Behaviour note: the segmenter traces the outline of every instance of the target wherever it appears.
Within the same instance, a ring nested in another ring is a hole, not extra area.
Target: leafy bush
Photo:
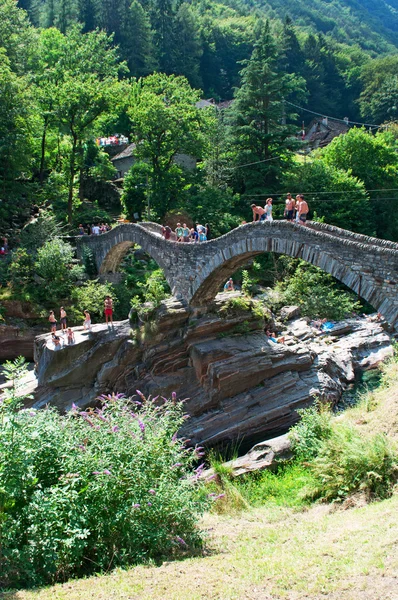
[[[102,396],[100,408],[81,411],[75,407],[64,417],[51,408],[40,411],[19,409],[14,385],[6,391],[7,397],[0,407],[0,537],[2,545],[0,559],[0,587],[10,587],[40,585],[143,561],[156,560],[181,554],[201,546],[202,540],[196,521],[210,502],[190,470],[200,453],[187,449],[176,433],[184,421],[182,404],[173,397],[171,401],[145,399],[139,391],[139,401],[128,400],[119,395]],[[20,365],[9,365],[9,378],[15,380],[20,376]]]
[[[279,297],[278,303],[280,307],[284,303],[300,305],[302,315],[314,318],[318,317],[339,320],[343,319],[353,312],[360,310],[361,306],[352,293],[344,291],[338,288],[333,278],[316,267],[309,265],[305,262],[300,260],[293,274],[286,277],[284,281],[277,283],[275,287],[274,302]]]
[[[84,277],[84,268],[77,264],[74,258],[74,251],[71,245],[58,238],[55,238],[47,242],[37,251],[37,258],[34,267],[38,275],[45,280],[45,287],[41,291],[41,297],[58,299],[62,298],[69,294],[70,289],[75,281]]]
[[[319,449],[318,454],[310,464],[310,468],[315,478],[315,482],[310,488],[309,495],[327,500],[342,499],[355,492],[363,492],[368,499],[385,498],[391,495],[393,487],[398,478],[398,456],[387,437],[383,434],[365,435],[356,428],[348,424],[339,424],[334,426],[332,433]]]
[[[293,450],[297,458],[304,461],[313,459],[319,452],[324,440],[328,439],[332,434],[331,413],[329,407],[324,405],[318,401],[308,408],[296,410],[301,419],[295,426],[290,429],[289,436]]]
[[[83,319],[83,311],[87,310],[94,319],[102,317],[104,310],[104,301],[107,295],[111,296],[114,302],[115,307],[117,303],[117,300],[112,283],[101,283],[97,280],[91,280],[84,283],[84,285],[74,288],[71,295],[71,299],[74,305],[72,309],[75,318]]]

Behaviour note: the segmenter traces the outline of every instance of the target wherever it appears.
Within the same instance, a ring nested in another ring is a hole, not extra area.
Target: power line
[[[369,197],[365,198],[363,197],[350,198],[351,201],[356,201],[360,200],[361,201],[365,200],[376,201],[381,201],[394,200],[398,201],[398,196],[381,198],[377,197]],[[338,198],[325,199],[316,199],[312,197],[312,194],[303,194],[305,198],[309,199],[313,201],[321,202],[337,202],[343,200]],[[248,195],[243,194],[242,196],[249,198],[259,198],[272,197],[277,195],[275,194]],[[278,199],[273,199],[275,202],[284,201],[283,197]]]
[[[245,167],[250,166],[261,163],[263,163],[275,160],[279,160],[282,158],[279,156],[277,157],[275,157],[254,162],[236,166],[237,167],[231,167],[232,170]]]
[[[357,194],[359,190],[342,190],[338,191],[328,190],[324,190],[320,191],[309,191],[304,194],[303,195],[334,194],[346,194],[351,193]],[[257,197],[270,196],[278,196],[285,195],[289,192],[281,191],[276,192],[272,192],[261,194],[240,194],[243,196]],[[365,190],[366,193],[375,192],[398,191],[398,188],[377,188],[375,189]],[[302,194],[302,192],[293,192],[292,195]]]
[[[354,125],[358,125],[375,128],[379,128],[383,126],[380,125],[369,124],[357,122],[351,121],[347,119],[341,119],[336,117],[332,117],[324,114],[313,111],[297,105],[289,101],[285,100],[286,103],[302,111],[303,111],[319,116],[330,119],[333,121],[337,121],[348,124],[349,123]]]

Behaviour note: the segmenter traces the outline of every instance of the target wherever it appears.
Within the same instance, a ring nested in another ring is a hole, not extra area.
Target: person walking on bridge
[[[263,207],[259,206],[258,206],[253,203],[251,206],[253,214],[253,222],[260,221],[264,221],[266,217],[266,211]]]

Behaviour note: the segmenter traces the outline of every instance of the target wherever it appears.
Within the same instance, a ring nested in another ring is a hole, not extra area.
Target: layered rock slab
[[[347,385],[353,382],[359,369],[372,368],[392,353],[390,338],[380,325],[363,319],[352,319],[339,325],[326,336],[320,334],[301,319],[290,322],[285,334],[285,344],[272,343],[263,332],[265,324],[254,312],[244,311],[221,315],[219,311],[222,302],[212,311],[195,313],[174,299],[164,304],[156,313],[154,320],[131,327],[128,321],[117,323],[114,328],[96,324],[90,334],[85,334],[77,327],[75,331],[77,344],[55,352],[48,335],[37,337],[35,344],[38,383],[33,406],[40,407],[50,402],[65,411],[74,403],[83,407],[93,404],[98,395],[115,391],[133,395],[137,389],[146,394],[169,396],[175,390],[180,398],[186,398],[186,412],[192,415],[180,433],[195,442],[216,445],[239,441],[245,447],[256,442],[283,433],[298,420],[297,409],[308,406],[316,396],[333,403],[337,402]]]

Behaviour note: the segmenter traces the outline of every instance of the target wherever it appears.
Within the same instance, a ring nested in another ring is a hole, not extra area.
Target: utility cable
[[[289,101],[285,100],[286,103],[302,111],[304,111],[321,117],[330,119],[333,121],[337,121],[348,124],[349,123],[354,125],[358,125],[375,128],[379,128],[383,126],[381,125],[370,124],[364,123],[356,122],[346,119],[341,119],[336,117],[332,117],[321,113],[318,113],[309,109],[304,108]]]

